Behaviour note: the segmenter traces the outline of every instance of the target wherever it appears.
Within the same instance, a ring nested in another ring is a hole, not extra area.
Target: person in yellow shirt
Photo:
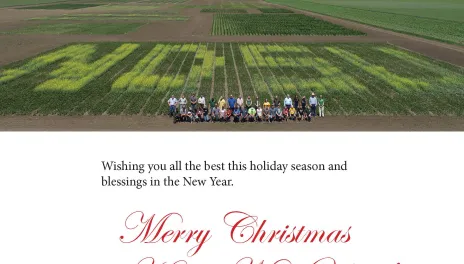
[[[264,109],[269,108],[270,108],[271,104],[270,106],[270,102],[268,102],[268,99],[265,99],[265,103],[264,101],[263,106]]]
[[[219,109],[221,109],[225,108],[226,103],[225,99],[221,96],[218,102]]]
[[[296,110],[294,106],[292,105],[289,110],[289,116],[290,120],[291,120],[295,121],[296,119]]]

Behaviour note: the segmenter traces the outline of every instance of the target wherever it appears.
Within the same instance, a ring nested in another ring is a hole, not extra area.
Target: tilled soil
[[[354,22],[300,10],[269,4],[262,1],[256,3],[293,10],[296,13],[302,13],[353,29],[365,32],[367,36],[210,36],[213,14],[201,13],[199,9],[180,9],[178,14],[191,17],[188,21],[156,21],[148,22],[137,31],[122,35],[18,35],[0,34],[0,66],[2,66],[31,57],[69,43],[86,42],[131,41],[136,42],[159,41],[182,42],[297,42],[316,43],[320,42],[387,43],[440,60],[464,67],[464,47],[452,45],[394,32]],[[98,130],[112,130],[134,131],[140,130],[157,131],[272,131],[446,131],[464,130],[464,118],[456,117],[424,117],[420,116],[400,117],[371,116],[365,117],[358,116],[350,117],[329,117],[310,123],[256,124],[172,124],[172,120],[165,117],[121,116],[102,116],[64,117],[60,116],[38,117],[14,116],[10,117],[0,117],[0,130],[56,130],[71,130],[75,131]],[[0,12],[0,31],[6,31],[40,23],[78,23],[86,21],[26,21],[30,18],[68,14],[104,12],[95,8],[78,10],[19,10],[3,8]],[[226,2],[221,0],[194,0],[187,3],[189,5],[214,5]],[[125,21],[94,21],[94,23],[120,23]],[[159,10],[169,10],[174,5],[165,5]]]
[[[173,124],[173,119],[163,116],[150,117],[144,116],[47,116],[43,117],[33,116],[10,116],[8,117],[0,117],[0,131],[284,131],[288,132],[295,131],[464,131],[464,118],[452,117],[411,116],[403,117],[371,116],[333,116],[322,118],[316,118],[310,122],[296,122],[292,121],[280,123],[192,123]]]

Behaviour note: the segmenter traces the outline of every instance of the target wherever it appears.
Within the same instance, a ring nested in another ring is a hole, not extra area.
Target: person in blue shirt
[[[234,95],[230,95],[229,99],[228,100],[229,109],[234,110],[236,102],[236,99],[232,96]]]
[[[236,123],[240,121],[241,113],[241,112],[238,106],[235,106],[234,113],[233,111],[234,122]]]
[[[246,107],[243,107],[241,110],[241,120],[242,122],[246,122],[247,120],[248,115],[248,111],[247,111]]]

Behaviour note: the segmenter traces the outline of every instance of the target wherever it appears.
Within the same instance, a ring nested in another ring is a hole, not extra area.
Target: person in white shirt
[[[222,107],[219,112],[219,117],[221,122],[225,121],[225,115],[226,111],[225,111],[224,107]]]
[[[292,100],[290,96],[288,94],[287,96],[284,100],[284,106],[288,109],[290,109],[292,105]]]
[[[263,120],[263,111],[261,107],[259,106],[258,105],[257,112],[257,121],[260,122]]]
[[[184,105],[185,108],[187,104],[187,100],[184,95],[184,94],[182,94],[180,99],[179,100],[179,104],[181,109]]]
[[[316,98],[314,91],[309,99],[310,106],[311,110],[311,116],[316,116],[317,96]]]
[[[204,109],[205,107],[206,101],[205,103],[205,98],[202,94],[198,100],[198,102],[201,108]]]
[[[242,109],[243,107],[243,99],[240,95],[237,99],[236,104],[238,105],[239,109]]]
[[[169,100],[168,99],[169,113],[170,117],[174,117],[172,116],[176,115],[176,110],[178,101],[177,100],[174,96],[173,94]]]

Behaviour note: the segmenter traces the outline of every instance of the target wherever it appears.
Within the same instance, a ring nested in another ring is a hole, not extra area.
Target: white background
[[[204,264],[209,263],[234,264],[243,257],[252,257],[257,264],[264,260],[265,264],[285,258],[296,264],[311,264],[324,257],[333,257],[337,264],[391,264],[464,263],[462,254],[464,233],[463,154],[463,133],[1,133],[0,138],[0,201],[1,205],[0,232],[0,263],[10,264],[21,263],[93,263],[136,264],[145,257],[154,257],[156,263],[172,263],[178,260],[185,260],[190,264]],[[101,187],[102,175],[139,177],[136,172],[103,172],[102,160],[127,161],[142,163],[171,163],[175,160],[216,163],[234,160],[243,162],[268,160],[283,163],[341,163],[348,160],[348,171],[328,172],[220,172],[159,172],[143,177],[186,176],[205,178],[212,176],[233,179],[234,187],[145,187],[138,191],[135,187]],[[275,243],[235,244],[229,237],[230,228],[223,223],[225,213],[235,210],[243,211],[267,220],[267,229],[282,229],[287,225],[327,230],[346,229],[351,226],[351,241],[345,244],[322,244],[318,243],[286,244]],[[194,257],[187,257],[187,251],[196,244],[179,243],[173,244],[123,244],[118,240],[121,235],[132,237],[124,225],[127,216],[138,209],[147,215],[156,214],[155,221],[169,212],[182,213],[185,223],[169,226],[175,229],[210,229],[212,237]]]

